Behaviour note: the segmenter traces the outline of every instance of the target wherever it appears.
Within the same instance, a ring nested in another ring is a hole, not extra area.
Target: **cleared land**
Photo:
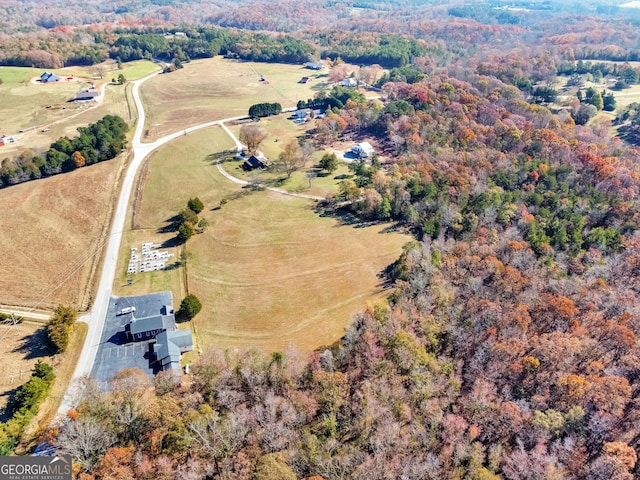
[[[26,322],[12,326],[4,324],[0,325],[0,356],[3,366],[3,373],[0,377],[0,421],[6,420],[2,413],[8,401],[17,388],[29,380],[33,367],[39,359],[51,364],[52,353],[46,346],[46,330],[42,323],[24,321]]]
[[[169,290],[173,292],[174,302],[179,303],[185,295],[185,268],[177,264],[183,247],[174,245],[175,231],[162,231],[179,211],[185,208],[189,198],[197,195],[205,204],[207,211],[219,203],[222,197],[238,189],[231,182],[223,181],[216,169],[206,157],[212,153],[234,148],[234,143],[220,127],[214,127],[181,137],[167,145],[147,159],[140,172],[132,202],[136,213],[130,212],[119,255],[120,269],[114,285],[114,294],[121,296],[141,295],[150,292]],[[126,276],[131,247],[139,248],[144,241],[165,245],[162,249],[175,255],[171,260],[173,264],[170,269]],[[133,279],[133,283],[127,286],[127,278]],[[204,216],[208,217],[211,213],[206,211]]]
[[[0,264],[0,303],[31,307],[50,308],[62,303],[86,308],[90,300],[92,275],[98,265],[97,255],[107,233],[115,198],[118,173],[126,160],[125,156],[66,174],[0,189],[0,201],[4,212],[0,217],[0,250],[3,254],[3,260]],[[44,133],[37,129],[20,135],[20,141],[12,146],[0,147],[0,158],[17,154],[26,148],[41,151],[47,148],[50,142],[64,135],[75,137],[76,128],[98,120],[107,114],[119,114],[132,125],[137,113],[129,108],[130,86],[106,86],[106,100],[92,108],[79,111],[52,124],[49,131]],[[29,83],[30,79],[42,72],[38,69],[1,67],[0,76],[4,82],[0,87],[3,102],[0,106],[0,118],[16,120],[11,110],[17,103],[11,92],[24,88],[30,101],[19,108],[23,124],[30,124],[41,114],[42,106],[51,99],[46,92],[54,92],[48,88],[64,88],[66,84],[38,85]],[[157,65],[147,61],[127,63],[122,71],[131,78],[138,78],[158,69]],[[71,74],[90,73],[87,69],[71,69]],[[42,121],[57,121],[54,117],[45,117]],[[4,119],[0,131],[5,132]],[[74,96],[77,85],[71,88]]]
[[[31,68],[9,67],[0,67],[0,78],[4,81],[0,86],[0,135],[19,135],[19,142],[0,147],[0,159],[7,157],[14,157],[27,148],[39,153],[45,151],[52,142],[63,136],[73,137],[77,135],[77,128],[98,120],[107,114],[117,114],[130,123],[136,116],[135,109],[131,110],[127,100],[127,91],[131,86],[107,85],[105,93],[106,99],[96,104],[92,102],[69,102],[80,89],[89,87],[92,81],[100,89],[104,83],[111,80],[110,73],[116,76],[123,73],[127,79],[132,80],[143,77],[159,69],[157,65],[147,61],[125,63],[123,69],[107,73],[103,79],[93,79],[91,69],[87,67],[79,67],[67,68],[54,71],[64,78],[72,75],[75,80],[47,84],[33,83],[31,80],[40,76],[44,70]],[[35,127],[22,133],[18,131]]]
[[[142,229],[126,233],[129,243],[122,248],[122,274],[113,289],[117,295],[130,295],[162,288],[178,268],[170,271],[135,275],[133,286],[123,286],[129,247],[144,240],[161,243],[171,239],[175,234],[157,234],[158,228],[183,207],[189,197],[198,195],[206,206],[203,215],[211,223],[206,232],[193,237],[185,246],[191,255],[187,267],[189,291],[201,298],[204,308],[192,323],[198,347],[283,349],[291,344],[306,350],[329,344],[340,338],[353,313],[362,310],[366,304],[384,294],[378,274],[398,257],[409,236],[385,232],[385,225],[344,225],[338,219],[318,216],[312,202],[268,192],[240,188],[222,177],[217,171],[213,154],[232,146],[218,127],[193,133],[172,143],[158,152],[151,161],[136,218]],[[176,303],[180,302],[179,287],[172,287]],[[221,208],[217,208],[223,198],[231,199]]]
[[[305,166],[292,174],[289,179],[285,173],[272,169],[266,171],[257,170],[246,172],[240,168],[245,160],[235,160],[232,155],[226,159],[224,165],[225,170],[239,178],[257,183],[278,187],[293,192],[300,192],[317,196],[331,196],[337,189],[337,183],[351,174],[346,164],[342,163],[336,171],[329,175],[317,168],[318,163],[326,150],[322,149],[315,152]],[[307,123],[298,125],[288,118],[289,114],[282,114],[277,116],[268,117],[261,120],[259,125],[267,132],[267,136],[260,146],[260,150],[270,162],[277,162],[279,155],[288,142],[307,136],[308,130],[314,128],[314,120],[310,119]],[[241,126],[248,122],[239,122],[228,127],[237,136],[239,136]]]
[[[90,297],[91,272],[98,266],[101,243],[108,232],[117,180],[117,173],[124,158],[119,158],[57,176],[0,189],[0,203],[3,207],[3,213],[0,217],[0,251],[3,255],[0,265],[0,293],[2,303],[31,307],[50,308],[62,303],[86,307]]]
[[[325,74],[306,69],[300,65],[251,63],[217,57],[210,59],[200,60],[185,64],[184,68],[169,74],[163,74],[145,83],[141,88],[141,94],[145,107],[147,119],[144,141],[152,141],[166,134],[204,122],[236,116],[246,115],[251,105],[263,102],[280,102],[284,108],[295,106],[298,100],[306,100],[313,97],[317,90],[323,88],[326,78]],[[314,79],[308,84],[297,83],[303,76],[309,76]]]

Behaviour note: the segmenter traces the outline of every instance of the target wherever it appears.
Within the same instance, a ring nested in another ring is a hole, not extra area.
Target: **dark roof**
[[[159,334],[156,338],[156,342],[154,346],[154,352],[156,356],[156,360],[161,363],[163,370],[170,369],[180,368],[180,357],[182,352],[188,351],[192,350],[193,346],[191,331],[187,330],[172,331],[165,331]]]
[[[168,330],[175,328],[175,319],[173,315],[156,315],[135,320],[129,324],[130,331],[132,335],[139,333],[161,329]]]
[[[41,76],[41,82],[56,81],[60,79],[61,77],[54,73],[44,72]]]
[[[249,169],[247,170],[265,168],[266,166],[264,162],[256,157],[256,156],[253,155],[247,159],[243,164],[243,169]]]

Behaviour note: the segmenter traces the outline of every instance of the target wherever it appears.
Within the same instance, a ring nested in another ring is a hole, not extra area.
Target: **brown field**
[[[81,309],[86,308],[90,297],[91,276],[99,266],[101,243],[107,234],[111,218],[118,171],[125,158],[119,158],[45,179],[25,183],[0,190],[0,202],[4,212],[0,217],[0,250],[3,254],[0,270],[0,303],[43,308],[51,308],[59,304],[72,304]]]
[[[246,115],[251,105],[263,102],[280,102],[284,108],[295,106],[298,100],[306,100],[314,95],[316,91],[324,86],[326,74],[310,71],[298,65],[253,63],[217,58],[199,60],[186,64],[184,68],[175,72],[158,76],[145,83],[141,88],[141,95],[146,108],[147,132],[146,141],[152,141],[162,136],[199,123],[236,116]],[[315,79],[309,84],[297,83],[302,76],[311,76]],[[262,75],[266,81],[259,81]]]
[[[408,236],[395,233],[384,233],[387,225],[358,226],[344,225],[337,219],[321,217],[314,211],[312,202],[265,191],[245,196],[226,205],[211,220],[211,226],[204,234],[196,237],[189,248],[194,257],[189,272],[189,288],[201,299],[205,308],[193,322],[201,345],[221,348],[238,347],[257,347],[269,350],[281,350],[290,345],[307,350],[331,344],[341,337],[353,314],[364,309],[367,303],[385,294],[379,274],[400,255],[402,246],[409,240]]]
[[[185,246],[192,256],[187,265],[189,291],[196,294],[204,305],[203,310],[190,325],[195,330],[198,349],[214,346],[219,348],[256,347],[272,350],[284,349],[291,344],[307,351],[339,339],[352,315],[385,293],[378,274],[400,255],[402,245],[409,240],[408,236],[395,233],[384,233],[387,225],[343,225],[338,219],[319,216],[314,210],[314,202],[267,192],[240,188],[220,175],[208,155],[233,146],[218,127],[190,134],[175,141],[158,152],[151,161],[144,188],[142,201],[136,216],[141,229],[128,232],[121,251],[121,274],[113,288],[116,295],[129,295],[171,288],[176,304],[182,299],[179,271],[184,275],[183,267],[161,272],[133,275],[134,285],[125,286],[125,273],[129,247],[143,241],[166,242],[176,234],[160,234],[156,231],[185,204],[189,196],[199,196],[205,204],[204,216],[211,224],[204,234],[194,236]],[[229,198],[228,204],[218,208],[222,198]]]
[[[3,373],[0,377],[0,412],[5,408],[10,397],[17,388],[30,379],[31,370],[39,359],[50,364],[53,357],[52,353],[46,346],[46,330],[43,323],[24,321],[23,323],[12,326],[8,325],[0,325],[0,357],[3,363]],[[0,413],[0,422],[6,420]]]

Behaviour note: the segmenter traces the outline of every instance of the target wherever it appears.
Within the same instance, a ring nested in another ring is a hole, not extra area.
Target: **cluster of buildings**
[[[166,251],[160,251],[156,249],[160,246],[159,245],[155,245],[151,242],[142,243],[141,251],[139,254],[137,247],[132,247],[127,272],[129,274],[141,273],[160,270],[164,269],[169,258],[173,257],[175,255]]]
[[[125,331],[128,341],[133,342],[147,341],[149,346],[149,354],[150,364],[163,371],[170,371],[179,377],[181,373],[180,362],[182,354],[193,350],[193,341],[191,329],[178,330],[171,304],[167,304],[162,307],[159,313],[141,318],[135,318],[136,307],[126,307],[126,314],[130,316],[130,320],[125,326]]]

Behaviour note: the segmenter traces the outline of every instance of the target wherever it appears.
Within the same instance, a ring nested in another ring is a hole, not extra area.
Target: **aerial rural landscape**
[[[296,0],[177,0],[46,2],[0,0],[0,361],[0,468],[27,456],[69,463],[66,479],[404,480],[440,479],[507,480],[572,479],[623,480],[639,478],[640,427],[640,3],[614,0],[563,1]]]

